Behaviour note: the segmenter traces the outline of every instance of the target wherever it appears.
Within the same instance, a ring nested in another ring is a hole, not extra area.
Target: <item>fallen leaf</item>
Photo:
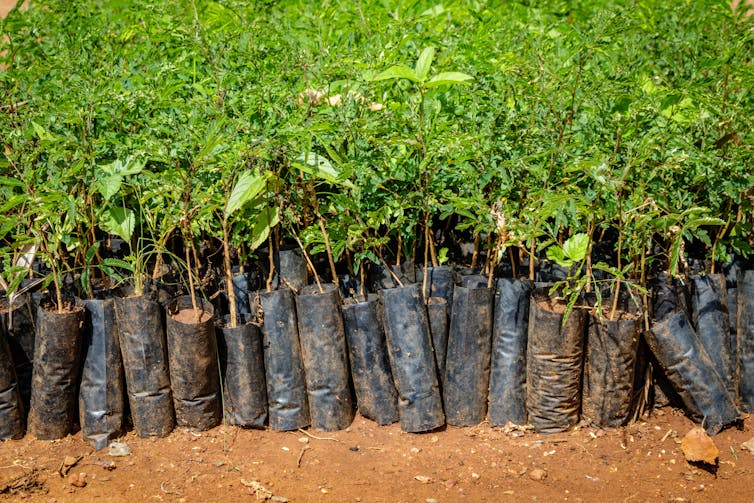
[[[681,449],[687,461],[694,462],[703,462],[712,465],[716,465],[718,460],[719,452],[711,437],[701,427],[694,427],[685,435],[681,442]]]

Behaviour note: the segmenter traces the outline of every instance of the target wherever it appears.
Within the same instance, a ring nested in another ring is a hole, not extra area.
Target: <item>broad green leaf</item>
[[[335,185],[343,185],[347,187],[353,187],[353,184],[348,180],[340,180],[341,173],[327,157],[310,151],[308,154],[300,157],[297,161],[292,163],[294,167],[306,173],[326,181]]]
[[[431,78],[425,85],[428,88],[438,87],[444,85],[463,84],[467,84],[474,78],[471,76],[461,72],[443,72]]]
[[[101,218],[100,226],[104,231],[118,236],[125,241],[129,242],[133,234],[135,227],[135,215],[131,209],[120,207],[113,207],[104,212]]]
[[[254,228],[252,232],[252,240],[249,246],[252,251],[256,249],[266,241],[272,228],[274,228],[279,222],[279,212],[277,207],[266,207],[262,209],[257,217]]]
[[[431,65],[433,61],[435,53],[434,47],[426,47],[421,53],[416,63],[415,74],[419,81],[425,81],[429,73]]]
[[[553,245],[546,249],[546,255],[548,259],[556,263],[562,267],[569,267],[572,265],[572,261],[566,258],[563,251],[562,247],[555,245]]]
[[[395,65],[380,73],[372,78],[373,81],[377,81],[393,79],[407,79],[413,82],[419,82],[420,80],[414,71],[406,65]]]
[[[563,252],[565,256],[575,262],[583,261],[586,256],[589,244],[589,236],[584,233],[576,233],[563,243]]]
[[[107,202],[108,201],[119,192],[122,185],[122,177],[119,175],[110,175],[102,178],[95,182],[95,188]]]
[[[228,199],[225,210],[226,219],[228,218],[236,211],[252,200],[264,190],[267,180],[266,176],[257,173],[252,171],[244,171],[240,176]]]
[[[31,121],[32,126],[37,136],[41,140],[54,140],[53,136],[40,125],[34,121]]]

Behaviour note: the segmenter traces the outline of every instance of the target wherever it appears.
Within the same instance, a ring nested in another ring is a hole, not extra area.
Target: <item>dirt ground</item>
[[[713,438],[720,452],[717,470],[687,464],[680,449],[680,440],[693,425],[678,409],[656,410],[653,416],[626,428],[606,430],[582,427],[567,433],[547,435],[490,427],[485,424],[472,428],[447,428],[424,434],[403,434],[397,424],[382,427],[358,416],[349,429],[329,434],[316,431],[276,432],[221,426],[202,434],[178,428],[166,439],[140,439],[131,431],[120,440],[130,448],[130,455],[119,457],[109,455],[108,450],[96,451],[83,441],[80,433],[55,441],[37,441],[28,436],[22,440],[0,443],[0,498],[53,502],[84,501],[291,501],[384,502],[523,501],[751,501],[751,488],[754,484],[754,456],[740,445],[754,436],[754,419],[748,417],[739,428],[729,428]]]

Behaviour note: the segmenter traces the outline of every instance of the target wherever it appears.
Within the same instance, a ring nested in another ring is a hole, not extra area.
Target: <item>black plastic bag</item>
[[[492,331],[493,290],[485,287],[468,288],[459,286],[454,289],[452,314],[448,339],[443,397],[447,424],[458,426],[472,426],[480,423],[486,418],[490,371],[490,358]]]
[[[582,395],[582,417],[600,426],[617,427],[628,423],[632,410],[633,391],[637,361],[637,353],[641,334],[642,320],[641,315],[619,312],[617,319],[612,320],[601,318],[596,313],[590,313],[587,337],[584,376]]]
[[[341,314],[338,288],[333,284],[323,285],[324,292],[320,292],[318,287],[308,288],[296,297],[296,309],[311,421],[311,426],[324,431],[337,431],[350,426],[354,415],[349,376],[348,352],[343,321]]]
[[[454,270],[449,266],[439,266],[435,267],[430,267],[426,268],[427,280],[427,284],[424,294],[425,298],[441,298],[445,300],[445,304],[448,319],[450,318],[453,298],[453,290],[455,285],[454,280]],[[424,283],[424,269],[420,269],[417,280]]]
[[[428,320],[436,366],[441,389],[444,387],[447,345],[449,330],[449,317],[445,299],[441,297],[431,297],[427,299],[427,312]]]
[[[174,429],[174,413],[168,366],[167,346],[163,322],[162,307],[149,295],[114,298],[120,346],[124,369],[129,406],[134,427],[139,437],[165,437]]]
[[[24,411],[13,361],[10,349],[7,343],[5,334],[0,331],[0,441],[6,439],[19,439],[23,437],[25,433]]]
[[[713,362],[718,373],[722,379],[726,388],[735,400],[736,393],[734,353],[731,352],[729,317],[727,303],[727,292],[725,278],[721,273],[691,277],[691,305],[692,323],[701,342]]]
[[[308,284],[308,271],[306,261],[300,249],[290,249],[288,250],[280,250],[278,253],[278,288],[291,288],[297,291],[301,289]]]
[[[359,410],[362,416],[375,421],[381,426],[398,421],[398,398],[390,368],[386,339],[382,322],[379,314],[377,301],[370,300],[362,303],[344,305],[342,309],[349,351],[351,371]]]
[[[421,285],[415,284],[404,287],[385,289],[380,291],[383,308],[383,318],[388,344],[388,350],[392,373],[399,396],[399,411],[401,430],[409,432],[419,432],[431,430],[442,426],[445,421],[432,348],[425,305],[421,293]]]
[[[661,322],[654,323],[651,330],[644,335],[657,360],[665,371],[668,378],[683,401],[687,410],[694,420],[702,422],[710,435],[714,435],[724,427],[738,420],[739,414],[733,398],[728,392],[713,363],[694,330],[685,312],[678,312],[667,317]]]
[[[509,422],[516,424],[526,424],[526,356],[530,301],[533,284],[527,280],[501,278],[496,281],[495,302],[493,314],[493,322],[488,420],[492,426],[503,426]]]
[[[549,433],[564,431],[578,423],[581,403],[581,380],[583,365],[585,326],[586,325],[584,311],[580,309],[573,309],[564,326],[563,321],[565,302],[549,299],[546,292],[537,290],[533,296],[530,307],[527,348],[527,413],[529,421],[538,432]]]
[[[85,300],[86,312],[86,320],[85,353],[79,395],[79,414],[82,430],[82,437],[98,450],[107,447],[110,441],[120,435],[123,431],[125,402],[124,389],[124,375],[115,316],[114,303],[112,299]]]
[[[283,431],[294,430],[310,425],[310,419],[305,382],[303,362],[301,353],[293,292],[289,288],[258,293],[264,316],[262,331],[269,414],[269,425],[272,430]]]
[[[222,418],[216,340],[214,330],[214,310],[211,304],[201,299],[197,299],[197,309],[193,307],[191,297],[183,295],[169,303],[166,329],[170,378],[176,421],[177,425],[201,431],[216,427]]]
[[[38,310],[36,335],[30,412],[28,421],[30,433],[39,440],[50,440],[62,438],[71,433],[77,406],[77,388],[81,359],[82,333],[84,317],[84,308],[77,304],[69,310],[59,312],[40,306]]]
[[[223,391],[224,416],[229,424],[247,427],[263,428],[267,420],[267,394],[261,335],[258,325],[249,322],[249,315],[240,315],[238,327],[229,327],[229,317],[224,317],[216,327]]]
[[[3,303],[0,313],[0,322],[2,326],[0,332],[5,334],[13,362],[24,415],[24,424],[30,407],[31,385],[33,370],[33,361],[36,327],[35,329],[35,306],[31,295],[24,294],[15,298],[11,306],[8,299],[2,299],[9,304]]]
[[[740,378],[739,393],[742,406],[747,412],[754,412],[754,270],[747,270],[740,273],[738,284],[738,366]]]

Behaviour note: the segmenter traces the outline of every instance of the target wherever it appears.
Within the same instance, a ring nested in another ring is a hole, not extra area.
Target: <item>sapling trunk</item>
[[[226,286],[230,307],[230,328],[236,328],[238,324],[235,290],[233,283],[233,278],[231,266],[230,249],[230,242],[227,218],[222,218],[223,241],[224,257],[224,264],[226,280]]]
[[[268,277],[266,283],[266,291],[270,293],[275,270],[274,259],[273,236],[273,232],[270,232],[268,236],[268,250],[269,268],[269,272]]]
[[[320,281],[319,276],[309,256],[293,227],[291,227],[291,231],[293,235],[295,240],[300,248],[310,270],[311,270],[320,293],[325,293]]]
[[[536,241],[534,238],[532,238],[530,248],[529,255],[530,253],[529,260],[529,280],[534,282],[535,278],[535,265]]]
[[[480,235],[476,234],[474,241],[474,246],[470,266],[473,268],[477,266],[479,248],[481,244],[481,239]]]

